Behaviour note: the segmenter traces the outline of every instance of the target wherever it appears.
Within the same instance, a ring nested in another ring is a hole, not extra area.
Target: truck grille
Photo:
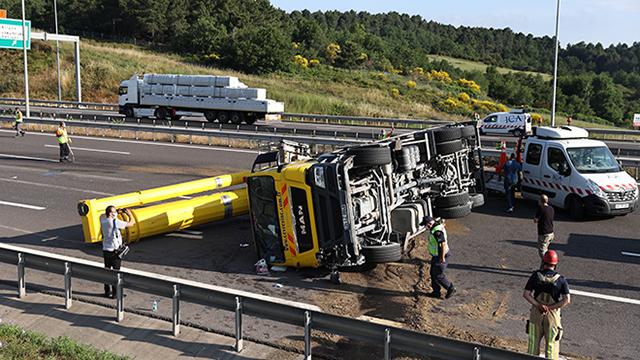
[[[610,192],[608,191],[606,192],[607,198],[610,202],[620,202],[631,201],[635,200],[635,190],[629,190],[627,191],[620,191]]]

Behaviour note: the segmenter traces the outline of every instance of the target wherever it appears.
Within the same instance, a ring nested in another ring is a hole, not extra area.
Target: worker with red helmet
[[[545,338],[545,358],[557,360],[559,356],[559,347],[563,332],[561,321],[561,309],[570,303],[570,295],[568,282],[563,276],[556,272],[558,261],[558,254],[553,250],[549,250],[543,255],[543,267],[533,273],[526,284],[523,296],[532,306],[530,312],[530,317],[527,323],[528,345],[528,354],[538,356],[540,349],[540,341]]]

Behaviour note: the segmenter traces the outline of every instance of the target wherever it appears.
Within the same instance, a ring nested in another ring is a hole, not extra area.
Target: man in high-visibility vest
[[[456,292],[456,288],[448,279],[445,273],[448,263],[449,249],[444,221],[440,219],[435,219],[427,215],[425,219],[426,226],[429,230],[428,247],[429,254],[431,255],[430,272],[432,292],[427,296],[437,298],[441,298],[441,288],[446,289],[446,293],[445,298],[450,298]]]
[[[16,131],[16,133],[15,137],[21,136],[25,136],[25,132],[22,128],[23,120],[23,115],[19,108],[15,108],[15,118],[14,127]]]
[[[61,162],[65,161],[69,161],[70,150],[69,145],[70,140],[67,134],[65,123],[61,121],[56,131],[56,135],[60,150],[60,157],[59,161]]]
[[[527,324],[528,344],[528,354],[539,356],[541,338],[545,338],[545,358],[555,360],[559,359],[559,347],[563,332],[561,321],[561,309],[570,303],[570,296],[568,283],[564,277],[555,271],[558,263],[558,256],[555,251],[549,250],[544,255],[542,269],[535,271],[530,277],[525,287],[523,296],[532,306],[530,310],[530,317]]]

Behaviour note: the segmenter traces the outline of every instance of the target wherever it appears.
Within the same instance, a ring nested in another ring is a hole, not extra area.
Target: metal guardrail
[[[204,127],[204,123],[200,123],[201,127],[189,127],[188,123],[185,127],[180,126],[134,123],[112,123],[104,121],[91,121],[90,119],[78,120],[73,120],[63,119],[68,127],[96,128],[120,131],[133,131],[137,140],[137,132],[144,132],[176,135],[193,136],[204,136],[214,138],[236,139],[254,141],[277,142],[281,140],[288,140],[304,142],[308,144],[317,145],[323,145],[342,146],[370,141],[365,139],[347,138],[305,135],[270,133],[266,132],[243,130],[225,130],[209,129]],[[29,117],[31,118],[25,118],[25,123],[37,124],[56,125],[62,119]],[[0,121],[11,122],[15,121],[12,117],[4,116],[0,116]]]
[[[391,359],[391,351],[407,352],[426,355],[431,358],[453,360],[514,360],[537,359],[533,356],[428,334],[330,314],[313,305],[295,302],[148,272],[124,268],[117,270],[105,269],[101,263],[44,252],[6,244],[0,244],[0,262],[17,266],[17,278],[18,294],[20,298],[26,296],[26,268],[64,275],[64,294],[66,310],[72,307],[72,279],[81,279],[99,283],[106,283],[116,286],[116,319],[119,323],[124,320],[124,299],[123,292],[125,288],[159,296],[172,298],[172,325],[174,337],[180,334],[180,302],[187,302],[235,312],[235,350],[241,352],[243,345],[243,316],[247,315],[302,327],[304,331],[304,349],[305,359],[311,359],[311,344],[312,330],[321,331],[356,340],[364,341],[384,348],[385,359]]]
[[[118,111],[119,107],[118,104],[102,103],[67,101],[55,101],[49,100],[29,99],[30,106],[52,107],[57,108],[93,109],[98,110],[103,110]],[[23,106],[25,105],[25,100],[16,98],[0,98],[0,103],[8,105]]]
[[[454,123],[449,121],[432,120],[424,119],[406,119],[390,118],[368,117],[345,116],[337,115],[303,114],[283,113],[282,118],[290,120],[301,120],[307,122],[319,123],[355,124],[363,126],[376,125],[384,124],[388,126],[401,127],[408,127],[420,129],[423,129],[438,125],[445,125]]]

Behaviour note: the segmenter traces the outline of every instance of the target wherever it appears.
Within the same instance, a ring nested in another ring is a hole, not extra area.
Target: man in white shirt
[[[119,270],[121,265],[121,260],[116,251],[123,243],[122,235],[120,230],[134,225],[135,221],[130,210],[126,209],[124,210],[129,220],[128,222],[117,219],[118,211],[115,206],[110,205],[105,209],[105,217],[101,218],[101,228],[103,240],[103,252],[105,268],[110,269]],[[113,298],[115,294],[115,287],[105,283],[104,288],[106,297]]]

